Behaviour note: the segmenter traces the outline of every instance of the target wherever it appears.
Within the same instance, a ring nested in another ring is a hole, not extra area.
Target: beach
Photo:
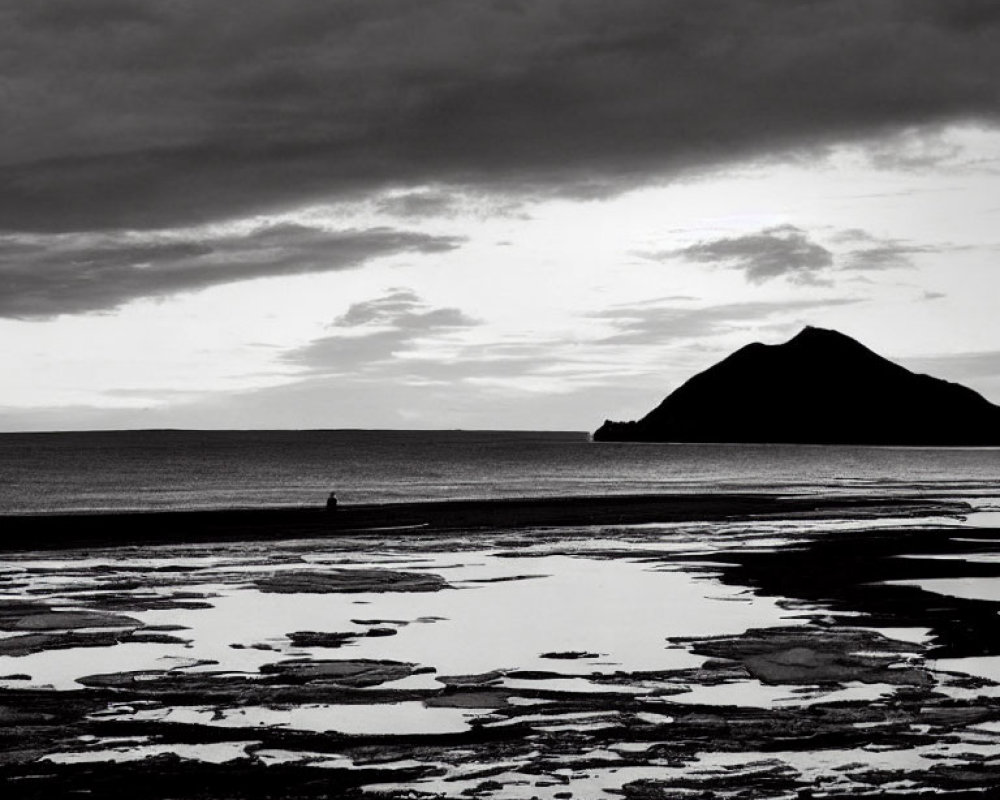
[[[450,530],[470,532],[510,528],[645,524],[722,520],[743,516],[848,514],[865,518],[890,512],[915,516],[930,510],[964,513],[972,507],[961,501],[928,500],[922,496],[898,497],[839,496],[835,497],[790,497],[759,493],[670,495],[660,494],[508,498],[339,505],[334,511],[321,506],[126,513],[52,514],[25,514],[0,518],[3,528],[0,551],[41,548],[238,540],[278,540],[343,533],[359,536],[391,530],[404,531],[411,535]]]
[[[1000,520],[966,502],[922,496],[785,497],[755,494],[688,494],[343,505],[332,513],[318,507],[137,514],[23,515],[3,518],[5,556],[0,577],[0,773],[9,797],[429,797],[462,798],[978,796],[1000,784],[1000,612]]]

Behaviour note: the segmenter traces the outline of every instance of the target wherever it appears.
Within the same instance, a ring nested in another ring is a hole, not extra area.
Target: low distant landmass
[[[808,326],[793,338],[780,345],[749,344],[683,384],[643,418],[630,422],[606,421],[593,435],[594,441],[700,442],[903,445],[920,446],[1000,446],[1000,408],[968,387],[911,371],[884,358],[840,332]]]

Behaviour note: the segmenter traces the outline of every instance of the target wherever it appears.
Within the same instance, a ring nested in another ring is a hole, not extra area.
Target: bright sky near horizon
[[[604,418],[636,419],[693,374],[750,341],[780,342],[808,324],[837,329],[913,369],[964,383],[1000,404],[1000,4],[989,0],[707,0],[696,2],[653,0],[302,0],[290,3],[208,0],[41,0],[0,4],[0,366],[0,431],[144,427],[595,429]]]

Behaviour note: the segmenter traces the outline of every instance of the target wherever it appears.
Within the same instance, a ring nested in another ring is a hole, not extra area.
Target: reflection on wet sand
[[[91,797],[313,797],[354,795],[524,798],[733,796],[764,797],[965,792],[1000,786],[1000,596],[1000,542],[995,531],[950,518],[857,519],[824,512],[819,518],[737,518],[727,521],[455,532],[408,537],[397,533],[277,542],[172,545],[10,556],[0,574],[0,769],[13,797],[60,797],[84,790]]]

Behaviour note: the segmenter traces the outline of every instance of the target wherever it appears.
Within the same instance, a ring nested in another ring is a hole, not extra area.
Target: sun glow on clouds
[[[898,147],[846,145],[811,159],[753,160],[679,181],[666,179],[605,198],[572,199],[431,183],[382,192],[348,203],[313,204],[267,217],[254,216],[208,227],[92,236],[61,234],[7,237],[4,258],[21,289],[1,300],[3,351],[5,427],[254,426],[328,427],[355,426],[591,428],[605,416],[635,417],[694,372],[750,340],[780,341],[805,323],[837,327],[891,357],[936,358],[937,373],[949,378],[948,352],[962,355],[960,379],[1000,400],[994,359],[970,359],[969,353],[996,349],[1000,333],[994,310],[997,249],[1000,135],[982,128],[962,127],[909,134]]]

